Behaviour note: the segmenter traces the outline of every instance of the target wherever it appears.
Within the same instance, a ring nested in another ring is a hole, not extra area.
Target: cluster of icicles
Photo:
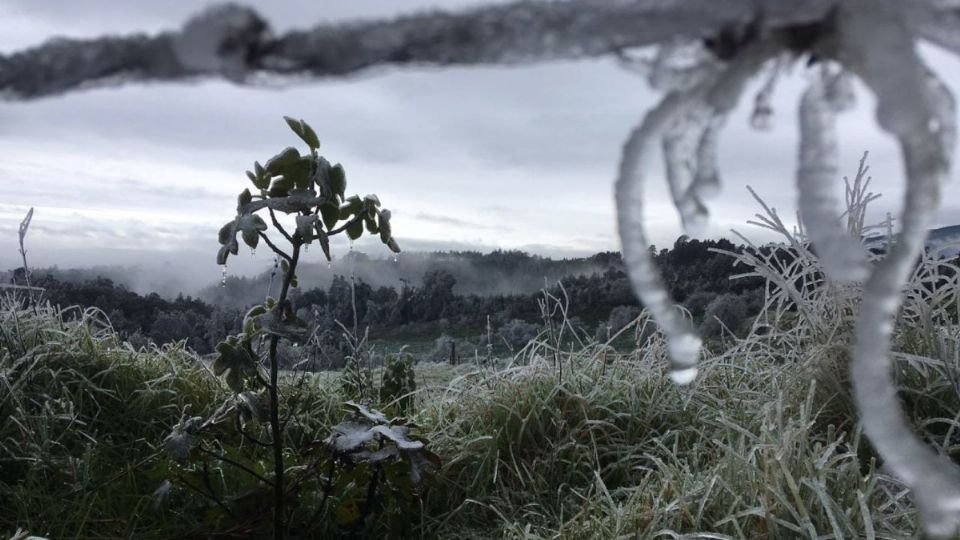
[[[851,370],[855,398],[867,434],[884,461],[884,467],[911,487],[927,533],[937,537],[953,535],[960,525],[960,468],[923,443],[912,431],[898,401],[889,356],[894,321],[900,304],[900,291],[923,247],[926,233],[939,202],[941,185],[947,178],[956,141],[955,104],[949,91],[924,64],[916,52],[916,38],[903,26],[901,8],[892,2],[882,3],[855,0],[842,5],[830,50],[818,51],[822,58],[811,71],[811,81],[799,104],[800,149],[796,179],[800,217],[830,279],[839,282],[864,281],[864,297],[855,332]],[[644,180],[659,149],[663,156],[670,193],[687,233],[696,235],[703,230],[707,218],[706,199],[720,191],[717,164],[717,136],[751,76],[772,67],[774,74],[758,95],[752,125],[760,127],[768,123],[770,97],[776,72],[789,56],[775,38],[761,38],[746,46],[728,63],[719,63],[698,47],[663,47],[652,60],[625,60],[630,68],[641,69],[654,88],[665,91],[665,97],[646,116],[625,142],[616,185],[618,223],[624,259],[635,291],[667,336],[672,380],[683,385],[696,379],[701,342],[690,324],[672,304],[651,257],[643,224]],[[883,260],[870,267],[859,239],[851,237],[843,227],[840,206],[834,191],[839,175],[834,115],[850,106],[853,97],[851,79],[855,75],[876,94],[878,125],[898,139],[908,181],[900,218],[902,232]]]

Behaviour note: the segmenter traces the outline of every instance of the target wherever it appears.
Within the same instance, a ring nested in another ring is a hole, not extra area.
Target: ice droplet
[[[398,255],[395,254],[392,259],[394,263],[398,263]]]
[[[330,261],[328,261],[327,266],[328,269],[331,269],[332,267],[332,262]]]
[[[698,369],[696,367],[686,368],[687,369],[671,370],[669,375],[671,379],[675,384],[682,385],[686,385],[692,382],[696,377],[698,373]]]
[[[227,265],[225,264],[221,266],[222,271],[221,275],[221,279],[220,286],[222,287],[226,287],[227,279]]]
[[[773,109],[769,105],[759,104],[753,110],[750,120],[750,126],[756,130],[765,131],[772,129],[773,125]]]

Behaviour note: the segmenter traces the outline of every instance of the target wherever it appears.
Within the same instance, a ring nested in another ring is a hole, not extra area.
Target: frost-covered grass
[[[774,338],[770,334],[750,336],[727,352],[710,356],[703,364],[702,375],[690,388],[669,383],[661,335],[654,334],[633,354],[611,356],[596,344],[555,357],[547,339],[531,344],[515,366],[499,370],[421,365],[418,377],[434,379],[420,388],[418,420],[445,464],[417,519],[424,536],[546,538],[672,537],[679,533],[706,532],[732,537],[865,536],[900,538],[917,536],[917,517],[902,485],[882,473],[860,433],[846,392],[844,348],[813,347],[792,351],[787,360],[756,353]],[[19,527],[51,537],[167,537],[229,529],[231,524],[204,522],[205,499],[180,491],[160,509],[151,508],[151,495],[164,477],[159,443],[184,410],[212,408],[223,390],[190,355],[175,347],[137,353],[124,347],[92,311],[68,323],[52,308],[22,308],[5,303],[0,314],[0,373],[0,534],[12,533]],[[900,355],[898,375],[906,390],[903,395],[919,429],[948,452],[957,442],[958,397],[950,376],[958,371],[954,348],[944,363],[913,336],[910,355]],[[335,422],[339,391],[335,378],[319,378],[309,398],[316,401],[319,423]]]
[[[818,261],[799,233],[789,232],[769,209],[766,223],[785,237],[778,251],[756,249],[736,256],[746,269],[769,279],[766,306],[747,337],[725,336],[726,349],[706,352],[696,382],[684,388],[670,383],[665,341],[645,314],[615,339],[635,338],[636,349],[626,353],[577,333],[565,317],[564,298],[546,296],[542,307],[555,318],[509,363],[493,368],[471,365],[418,364],[415,423],[444,463],[417,516],[410,516],[419,536],[449,538],[678,538],[690,532],[701,538],[918,538],[919,520],[906,487],[887,474],[862,433],[848,385],[849,346],[860,292],[858,284],[837,285],[825,280]],[[8,299],[0,303],[0,536],[22,529],[53,538],[169,537],[254,534],[262,524],[213,519],[213,503],[189,491],[176,491],[155,509],[151,495],[169,473],[160,442],[183,414],[208,414],[228,392],[191,354],[176,346],[138,352],[122,344],[96,311],[66,313],[51,307],[24,307]],[[960,345],[958,268],[928,256],[915,271],[895,332],[895,375],[908,418],[921,437],[938,451],[955,459],[960,445]],[[295,448],[323,435],[341,416],[342,389],[335,374],[312,376],[300,401],[311,414],[300,427],[291,428],[290,443]],[[339,537],[335,524],[319,523],[309,533],[317,538]],[[238,485],[234,469],[217,469],[218,488]],[[375,525],[369,537],[381,537]],[[300,464],[291,452],[289,465]]]

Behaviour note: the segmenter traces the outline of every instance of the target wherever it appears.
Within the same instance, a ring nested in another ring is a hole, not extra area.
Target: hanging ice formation
[[[960,468],[922,442],[913,432],[898,402],[889,355],[895,318],[901,302],[900,291],[922,249],[926,232],[940,200],[940,185],[947,179],[956,143],[956,113],[953,97],[936,75],[924,66],[916,51],[916,37],[904,21],[924,14],[893,0],[852,0],[839,4],[830,36],[813,45],[820,64],[799,104],[800,143],[797,182],[800,217],[829,277],[837,281],[865,281],[863,302],[855,333],[851,371],[855,398],[865,430],[888,470],[911,487],[928,535],[947,538],[960,529]],[[703,227],[707,214],[704,199],[718,188],[716,140],[727,114],[741,96],[746,80],[763,69],[768,60],[789,52],[783,36],[760,36],[725,64],[704,57],[695,65],[670,65],[679,48],[665,46],[657,58],[641,66],[651,85],[668,92],[625,141],[616,184],[618,223],[624,259],[636,293],[667,335],[672,378],[681,385],[694,380],[701,341],[674,307],[653,262],[643,224],[643,184],[659,142],[662,150],[670,193],[687,233],[695,233]],[[900,220],[903,230],[885,258],[870,268],[859,240],[847,234],[833,189],[838,178],[835,114],[850,106],[852,95],[848,72],[857,75],[877,97],[877,123],[899,141],[906,171],[907,185]],[[759,95],[756,106],[768,105],[769,96]]]

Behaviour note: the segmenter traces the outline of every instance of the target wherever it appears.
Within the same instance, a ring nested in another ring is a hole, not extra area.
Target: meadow
[[[919,517],[906,487],[887,473],[862,433],[848,385],[848,351],[861,291],[858,284],[837,285],[825,279],[818,260],[800,233],[789,231],[769,210],[761,221],[784,237],[777,249],[731,253],[747,274],[766,279],[764,308],[743,338],[729,332],[708,347],[696,383],[681,387],[670,382],[663,337],[645,312],[608,341],[599,341],[569,325],[565,298],[544,294],[542,308],[552,317],[531,342],[514,356],[457,365],[417,362],[405,429],[441,460],[416,486],[385,483],[371,508],[357,514],[357,504],[370,506],[368,464],[346,464],[291,487],[287,529],[290,538],[872,538],[920,538]],[[230,428],[214,426],[193,461],[176,460],[166,442],[191,415],[209,416],[237,395],[182,343],[136,349],[120,339],[97,309],[62,308],[8,296],[0,306],[0,536],[63,538],[239,538],[269,535],[268,454]],[[907,289],[895,333],[895,375],[901,399],[916,432],[939,452],[955,459],[960,435],[959,268],[931,251],[921,260]],[[289,471],[308,470],[318,462],[308,449],[321,446],[358,399],[370,407],[393,411],[398,400],[383,400],[384,372],[359,365],[360,386],[346,372],[284,372],[280,392],[293,397],[285,451]],[[254,472],[261,481],[230,465],[231,460]],[[610,346],[629,337],[633,347]]]

